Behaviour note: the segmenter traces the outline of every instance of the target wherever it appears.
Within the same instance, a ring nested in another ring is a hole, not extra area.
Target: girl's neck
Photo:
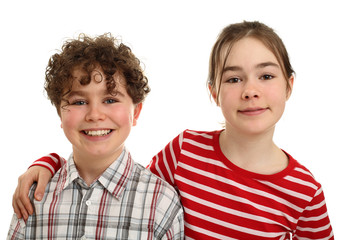
[[[250,135],[240,134],[236,132],[225,129],[220,135],[220,147],[223,153],[227,158],[230,161],[237,166],[245,170],[261,174],[273,174],[282,171],[288,164],[288,159],[285,153],[274,144],[273,139],[274,129],[269,130],[268,132],[256,135]]]

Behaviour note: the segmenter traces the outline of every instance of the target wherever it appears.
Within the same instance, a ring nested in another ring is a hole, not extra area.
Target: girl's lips
[[[240,112],[242,114],[249,116],[254,116],[259,115],[263,113],[267,110],[269,109],[267,108],[248,108],[246,109],[237,111]]]

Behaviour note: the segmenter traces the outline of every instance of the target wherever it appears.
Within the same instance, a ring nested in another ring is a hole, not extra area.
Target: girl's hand
[[[47,169],[43,167],[38,166],[34,166],[30,168],[23,174],[18,178],[18,185],[13,195],[13,199],[12,204],[15,212],[18,218],[22,218],[26,221],[29,215],[32,215],[33,211],[32,205],[28,196],[30,188],[34,182],[37,182],[37,186],[35,192],[35,199],[39,201],[43,198],[44,193],[46,185],[50,180],[52,176],[51,172]]]

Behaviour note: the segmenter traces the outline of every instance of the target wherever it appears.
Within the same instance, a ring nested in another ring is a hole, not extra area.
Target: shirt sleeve
[[[162,239],[176,239],[176,240],[180,239],[184,239],[185,235],[184,234],[184,219],[183,210],[180,208],[176,215],[176,216],[173,221],[171,226],[164,236],[163,235]]]
[[[176,191],[167,183],[158,184],[162,186],[159,191],[158,200],[155,209],[156,213],[155,220],[154,219],[155,224],[154,239],[170,239],[175,240],[184,239],[184,215],[183,208],[181,204],[180,199]],[[160,183],[160,178],[158,182]]]
[[[302,215],[299,219],[296,230],[295,234],[294,239],[319,239],[334,240],[334,235],[332,229],[327,211],[324,194],[321,187],[320,187],[314,196],[308,207],[306,207]]]
[[[36,160],[30,167],[35,166],[41,166],[47,168],[52,174],[53,176],[66,162],[66,160],[55,153],[49,153],[51,154],[42,157]]]
[[[153,158],[151,162],[148,167],[152,173],[156,174],[156,175],[165,180],[173,186],[175,185],[174,182],[174,177],[177,166],[178,160],[180,153],[183,135],[183,133],[181,133],[166,145],[167,146],[156,155]]]
[[[15,213],[13,215],[8,233],[7,240],[25,239],[25,223],[23,219],[18,219]]]

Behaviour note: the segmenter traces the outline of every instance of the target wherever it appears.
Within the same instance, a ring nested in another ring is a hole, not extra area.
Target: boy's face
[[[98,68],[91,73],[91,82],[87,85],[82,85],[78,82],[83,72],[79,69],[75,69],[73,73],[74,80],[72,88],[69,94],[64,97],[68,100],[68,105],[64,102],[62,102],[60,110],[61,125],[68,140],[72,143],[73,149],[74,159],[86,158],[91,159],[97,158],[116,159],[123,150],[125,141],[129,134],[132,126],[135,126],[143,104],[134,105],[132,99],[128,94],[125,87],[126,83],[123,74],[117,73],[113,76],[117,83],[116,91],[116,95],[108,93],[106,86],[105,76],[102,70]]]

